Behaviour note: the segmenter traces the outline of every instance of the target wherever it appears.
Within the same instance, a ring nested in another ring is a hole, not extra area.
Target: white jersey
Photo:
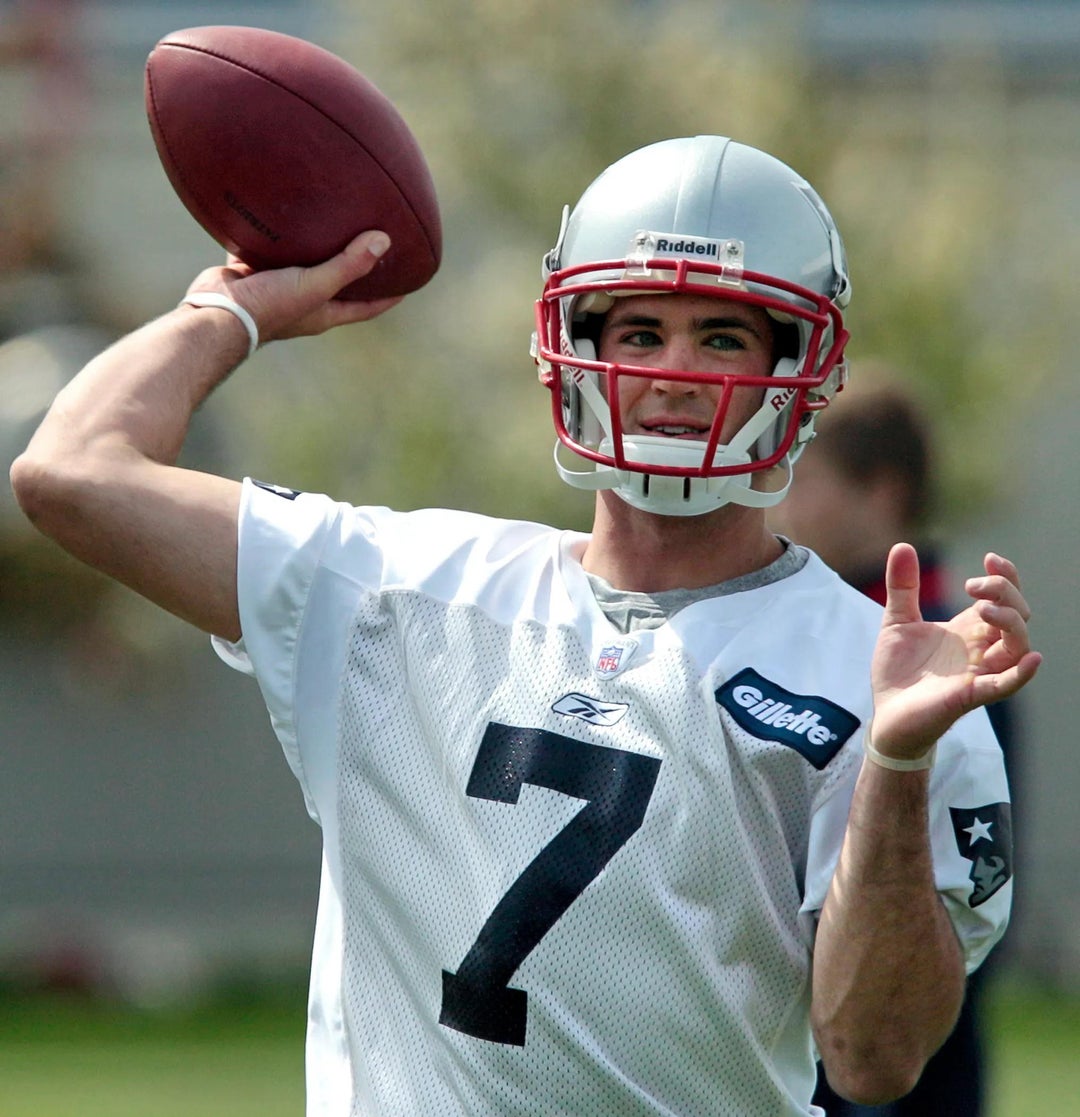
[[[324,836],[324,864],[313,962],[307,1062],[309,1117],[644,1117],[788,1117],[810,1114],[815,1068],[808,1018],[814,929],[839,853],[871,703],[868,666],[881,612],[813,557],[801,571],[772,585],[690,604],[658,628],[623,635],[603,617],[578,560],[586,537],[537,525],[436,510],[400,514],[247,483],[241,511],[239,581],[243,643],[218,647],[225,659],[256,674],[284,751]],[[1001,934],[1008,914],[1007,791],[998,745],[982,712],[967,716],[940,744],[933,780],[932,834],[937,880],[973,968]]]

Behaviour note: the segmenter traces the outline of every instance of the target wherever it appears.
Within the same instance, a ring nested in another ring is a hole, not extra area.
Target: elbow
[[[48,495],[50,488],[49,471],[26,452],[16,458],[10,469],[9,477],[11,488],[18,506],[31,522],[39,524],[49,501]]]
[[[857,1043],[845,1042],[837,1037],[826,1037],[819,1034],[817,1039],[825,1074],[833,1091],[861,1106],[877,1106],[889,1103],[910,1093],[917,1084],[931,1053],[919,1042],[891,1042],[884,1038],[866,1038]]]
[[[825,1073],[830,1085],[837,1094],[860,1106],[874,1107],[884,1105],[903,1097],[912,1091],[920,1079],[923,1063],[912,1064],[884,1059],[838,1065],[825,1061]]]
[[[17,457],[11,467],[9,478],[12,491],[20,510],[36,528],[48,536],[55,538],[71,514],[75,486],[73,477],[68,476],[58,463],[28,451]]]

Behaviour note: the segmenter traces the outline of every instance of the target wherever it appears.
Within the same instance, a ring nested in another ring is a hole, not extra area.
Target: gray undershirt
[[[614,626],[625,634],[635,630],[659,628],[679,610],[699,601],[763,587],[793,575],[803,568],[809,557],[807,550],[778,535],[785,548],[781,556],[763,568],[724,582],[695,589],[676,589],[649,594],[615,589],[605,580],[594,574],[586,574],[600,609]]]

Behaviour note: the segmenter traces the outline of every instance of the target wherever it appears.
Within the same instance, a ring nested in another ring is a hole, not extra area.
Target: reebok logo
[[[764,740],[770,740],[796,750],[818,770],[823,769],[858,728],[860,720],[847,710],[822,697],[794,694],[747,667],[714,692],[716,700],[745,731]]]
[[[595,725],[610,726],[619,722],[629,709],[628,704],[604,702],[577,692],[571,692],[553,703],[552,710],[561,715],[575,717]]]

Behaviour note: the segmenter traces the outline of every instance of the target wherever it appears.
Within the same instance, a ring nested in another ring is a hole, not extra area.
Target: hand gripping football
[[[166,175],[185,207],[215,240],[256,270],[296,265],[310,266],[333,256],[361,231],[377,228],[389,233],[393,245],[370,274],[347,287],[340,298],[373,299],[410,293],[425,284],[438,269],[441,258],[441,222],[431,174],[415,138],[395,107],[375,86],[341,58],[307,41],[272,31],[240,26],[210,26],[172,32],[151,51],[145,69],[145,101],[151,132]]]

